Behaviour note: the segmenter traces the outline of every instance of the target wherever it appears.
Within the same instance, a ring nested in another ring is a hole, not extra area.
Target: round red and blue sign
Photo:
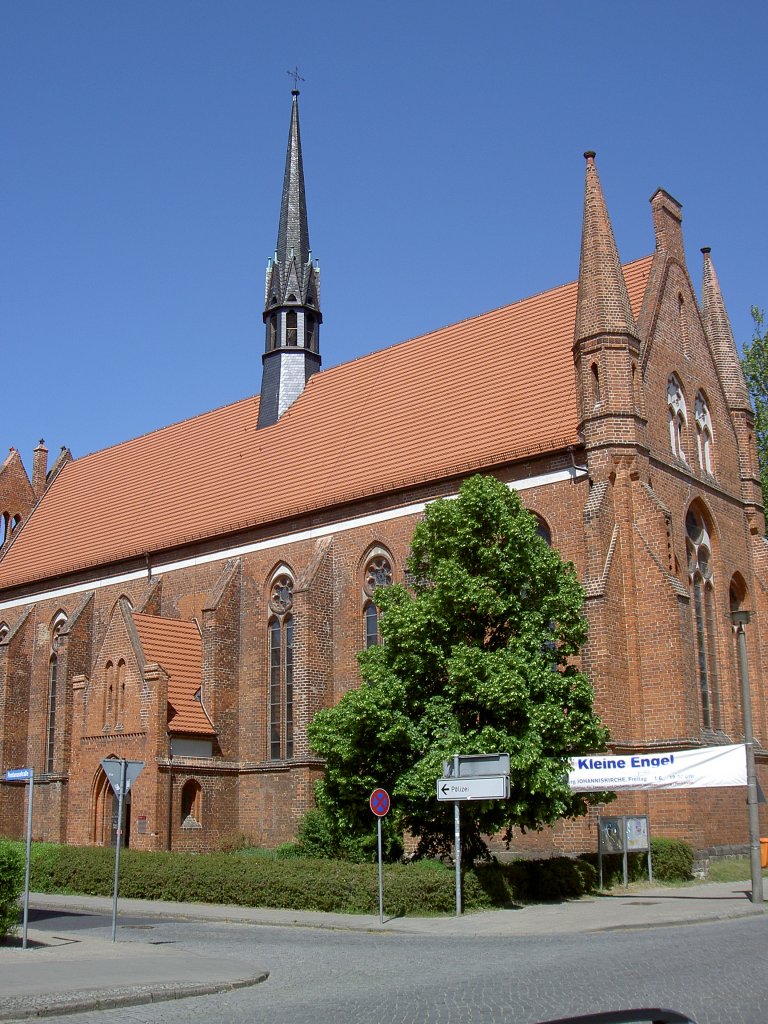
[[[389,795],[383,788],[377,788],[372,793],[369,800],[370,808],[374,815],[380,818],[386,816],[390,809],[391,803]]]

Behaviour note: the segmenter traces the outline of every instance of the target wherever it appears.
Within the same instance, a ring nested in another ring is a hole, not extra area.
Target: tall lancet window
[[[54,771],[55,757],[55,738],[57,718],[58,688],[59,660],[59,644],[60,634],[67,620],[65,613],[59,612],[54,618],[51,628],[51,651],[48,668],[48,687],[46,725],[45,772],[50,773]]]
[[[376,588],[390,586],[393,578],[391,561],[388,555],[381,552],[376,552],[369,557],[366,563],[364,572],[363,587],[365,598],[363,609],[364,639],[366,648],[373,646],[379,642],[379,611],[373,599]]]
[[[673,455],[687,462],[684,446],[684,441],[687,418],[685,399],[680,381],[675,374],[671,374],[668,379],[667,392],[667,398],[669,422],[670,442]]]
[[[696,426],[697,450],[700,469],[713,476],[713,439],[711,417],[706,397],[703,392],[699,391],[696,396],[694,413]]]
[[[703,516],[691,508],[686,517],[686,540],[689,578],[691,590],[702,723],[705,729],[720,729],[719,689],[716,650],[716,640],[714,592],[714,578],[712,564],[712,546],[711,535]]]
[[[269,667],[269,739],[270,759],[275,760],[291,759],[293,755],[293,632],[294,621],[292,613],[293,593],[293,580],[285,573],[280,573],[273,581],[270,591],[270,608],[272,613],[268,625]]]

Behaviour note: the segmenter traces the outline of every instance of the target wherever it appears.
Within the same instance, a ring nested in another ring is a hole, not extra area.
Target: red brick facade
[[[395,580],[404,581],[410,536],[424,502],[457,492],[461,477],[451,473],[340,506],[308,509],[286,523],[247,525],[236,537],[197,536],[153,557],[144,570],[105,564],[0,592],[0,765],[35,767],[35,838],[82,844],[110,842],[112,798],[99,762],[112,755],[146,762],[131,794],[129,843],[133,848],[195,850],[218,848],[243,835],[266,847],[291,839],[323,767],[307,746],[306,727],[312,716],[358,683],[356,656],[365,643],[365,569],[374,554],[388,558]],[[683,253],[679,205],[663,191],[651,200],[657,242],[640,303],[630,303],[591,158],[572,360],[581,444],[482,467],[520,489],[524,503],[550,527],[553,544],[578,567],[586,590],[590,637],[581,659],[594,684],[597,706],[617,750],[665,749],[741,741],[742,712],[735,644],[729,614],[734,601],[753,612],[746,634],[761,787],[768,793],[768,553],[749,409],[740,396],[736,350],[712,312],[720,300],[715,276],[706,265],[704,313],[696,299]],[[745,792],[738,789],[626,795],[610,806],[611,813],[648,812],[654,834],[685,838],[697,848],[741,846],[747,839]],[[198,623],[202,642],[200,701],[216,732],[212,740],[175,734],[168,713],[170,679],[164,665],[146,659],[132,616],[138,613]],[[594,822],[584,818],[532,836],[515,836],[513,848],[576,851],[595,847]],[[0,470],[0,508],[27,517],[37,498],[14,452]],[[701,593],[706,606],[697,620],[686,526],[690,512],[706,531],[709,557]],[[1,782],[0,834],[22,834],[22,787]],[[669,386],[674,376],[686,402],[678,436],[672,434]],[[276,609],[272,587],[283,576],[293,584],[288,611]],[[287,690],[286,630],[292,629],[292,687]],[[283,647],[270,648],[270,623],[276,623]],[[768,835],[768,814],[761,808],[763,832]],[[537,344],[548,345],[545,323]],[[495,414],[504,416],[502,395]]]

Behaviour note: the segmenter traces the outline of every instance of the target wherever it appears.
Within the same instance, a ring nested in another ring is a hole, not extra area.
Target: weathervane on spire
[[[293,70],[287,71],[287,73],[293,80],[293,92],[298,93],[298,82],[301,81],[302,82],[306,80],[299,74],[297,65]]]

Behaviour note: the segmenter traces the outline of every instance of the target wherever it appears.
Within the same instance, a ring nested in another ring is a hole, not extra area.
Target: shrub
[[[14,933],[18,920],[19,913],[18,906],[18,899],[24,886],[25,860],[17,844],[0,840],[0,940],[6,935]]]
[[[692,873],[694,857],[693,850],[689,844],[681,840],[660,837],[651,839],[651,854],[654,879],[660,881],[687,881],[692,879]]]
[[[604,889],[609,889],[615,886],[623,885],[623,854],[603,854],[603,874],[602,883]],[[630,852],[627,858],[628,863],[627,872],[629,882],[647,880],[647,852]],[[599,859],[597,853],[587,853],[579,856],[578,860],[589,865],[594,872],[596,886],[598,879],[598,869]]]
[[[354,835],[344,830],[331,815],[320,809],[311,809],[302,818],[297,831],[297,845],[306,857],[314,858],[347,860],[356,863],[372,863],[378,860],[377,828],[373,825],[367,833]],[[403,855],[402,839],[389,820],[384,819],[382,832],[383,859],[388,862],[398,861]]]
[[[296,846],[287,846],[278,852],[249,849],[237,852],[198,854],[122,850],[118,894],[123,897],[190,902],[202,902],[299,910],[376,914],[378,910],[378,874],[376,864],[302,857]],[[483,864],[463,874],[463,905],[468,910],[580,896],[594,887],[594,871],[587,863],[563,857],[549,860]],[[113,885],[114,849],[109,847],[71,847],[47,844],[32,844],[31,887],[37,891],[111,896]],[[451,913],[455,906],[454,868],[441,862],[426,860],[408,864],[384,865],[384,910],[389,915]],[[7,844],[22,849],[21,844]]]
[[[654,882],[691,881],[694,856],[692,848],[684,841],[659,837],[651,839],[651,857]],[[603,854],[603,887],[606,889],[623,884],[623,859],[621,854]],[[628,853],[628,882],[647,880],[647,852],[642,852]],[[582,863],[587,863],[597,871],[598,856],[595,852],[582,855],[579,859]]]

